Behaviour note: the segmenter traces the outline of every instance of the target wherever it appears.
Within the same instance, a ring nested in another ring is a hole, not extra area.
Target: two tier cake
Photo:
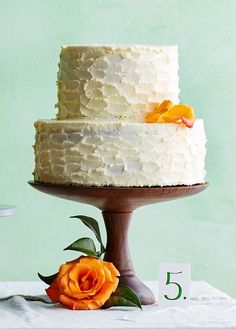
[[[193,118],[193,112],[187,107],[175,106],[179,101],[178,70],[178,58],[177,47],[173,46],[79,46],[75,45],[62,47],[60,58],[58,77],[58,110],[57,119],[51,120],[40,120],[35,123],[36,130],[35,155],[35,181],[57,184],[66,184],[100,186],[158,186],[191,185],[204,182],[205,178],[204,160],[206,151],[205,146],[206,141],[203,120]]]

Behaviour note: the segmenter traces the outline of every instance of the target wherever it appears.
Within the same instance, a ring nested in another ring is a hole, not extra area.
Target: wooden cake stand
[[[150,204],[167,201],[196,194],[206,189],[208,185],[207,183],[188,186],[160,187],[96,187],[46,184],[37,182],[30,181],[29,184],[36,189],[42,192],[61,198],[92,205],[102,210],[104,220],[107,232],[107,245],[104,260],[112,262],[120,272],[120,282],[132,288],[139,296],[142,304],[151,304],[155,302],[154,296],[150,289],[145,286],[135,275],[135,272],[133,267],[128,245],[128,230],[133,211],[139,207]]]

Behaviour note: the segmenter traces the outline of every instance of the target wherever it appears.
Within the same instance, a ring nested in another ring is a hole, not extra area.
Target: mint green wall
[[[80,213],[95,216],[102,223],[100,212],[92,207],[50,197],[34,190],[27,185],[34,165],[32,145],[34,141],[34,133],[33,122],[39,118],[52,118],[55,114],[54,105],[56,101],[56,75],[61,45],[80,43],[178,44],[180,56],[180,74],[181,100],[192,105],[196,110],[198,117],[204,118],[208,139],[207,168],[208,174],[207,178],[211,185],[207,191],[194,197],[142,208],[136,211],[130,232],[130,245],[138,275],[145,280],[157,280],[159,261],[191,262],[192,266],[192,276],[194,280],[205,280],[236,297],[236,284],[234,279],[236,270],[236,223],[235,219],[236,205],[236,140],[235,136],[236,122],[236,27],[236,1],[182,0],[177,1],[133,0],[36,1],[10,0],[0,0],[0,203],[11,203],[17,205],[17,216],[10,218],[0,218],[0,280],[37,280],[37,271],[46,274],[54,273],[58,265],[66,260],[78,256],[72,252],[62,252],[63,248],[83,234],[89,233],[77,220],[69,220],[68,216]]]

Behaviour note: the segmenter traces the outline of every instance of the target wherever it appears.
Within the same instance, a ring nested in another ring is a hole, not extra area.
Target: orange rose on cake
[[[61,265],[57,276],[54,280],[50,287],[46,289],[46,292],[53,302],[59,302],[71,309],[76,310],[92,310],[97,309],[104,305],[111,295],[117,288],[119,281],[118,277],[119,273],[113,264],[93,257],[86,257],[82,256],[74,260]]]
[[[147,113],[145,120],[146,123],[169,123],[184,124],[187,128],[192,128],[195,120],[196,119],[195,114],[193,108],[185,104],[181,104],[175,105],[169,100],[164,100],[161,104],[157,103],[149,103],[149,113]]]

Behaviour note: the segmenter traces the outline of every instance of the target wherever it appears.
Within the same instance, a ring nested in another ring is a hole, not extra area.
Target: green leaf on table
[[[58,273],[58,272],[50,276],[44,276],[39,273],[38,272],[38,277],[44,282],[49,285],[51,285],[56,277],[57,277]]]
[[[99,227],[98,223],[94,218],[86,216],[80,215],[76,215],[74,216],[69,217],[72,218],[77,218],[81,220],[86,226],[92,230],[101,246],[101,255],[105,252],[105,248],[103,244]]]
[[[123,285],[119,285],[116,290],[110,297],[108,301],[104,304],[102,308],[109,308],[115,306],[138,307],[141,309],[142,309],[141,303],[138,295],[132,289],[127,286]]]
[[[92,239],[87,237],[83,238],[81,238],[77,240],[63,250],[69,250],[78,251],[90,256],[94,256],[97,257],[97,254],[95,245]]]

